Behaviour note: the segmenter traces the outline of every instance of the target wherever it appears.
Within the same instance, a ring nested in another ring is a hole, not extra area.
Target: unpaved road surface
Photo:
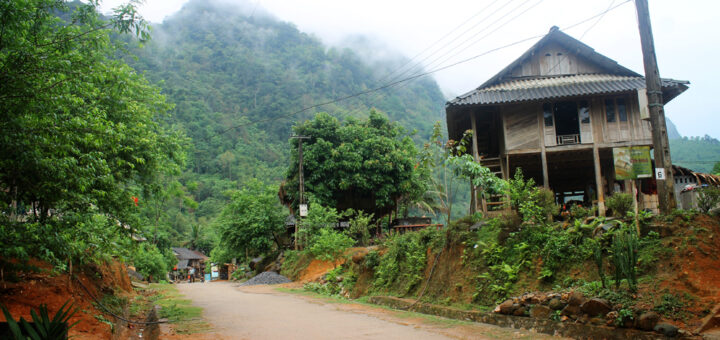
[[[282,292],[271,286],[236,287],[236,284],[227,282],[179,284],[177,289],[196,305],[204,309],[203,316],[213,326],[214,332],[210,334],[203,334],[194,338],[223,339],[435,339],[543,339],[551,336],[477,323],[462,322],[385,309],[356,303],[342,303],[332,299],[326,299],[298,294]]]

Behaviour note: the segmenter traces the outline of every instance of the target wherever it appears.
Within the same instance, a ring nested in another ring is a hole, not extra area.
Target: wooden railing
[[[567,135],[560,135],[556,136],[557,145],[566,145],[579,144],[580,142],[580,138],[579,134],[569,134]]]

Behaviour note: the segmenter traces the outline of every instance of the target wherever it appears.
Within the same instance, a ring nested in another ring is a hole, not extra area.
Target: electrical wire
[[[236,125],[228,128],[221,131],[218,135],[224,134],[230,131],[246,126],[273,121],[293,116],[306,111],[319,107],[335,103],[393,87],[406,82],[436,73],[443,70],[471,61],[494,52],[508,48],[525,42],[530,40],[537,39],[544,36],[545,34],[533,36],[518,40],[508,44],[493,48],[484,52],[432,70],[412,75],[402,79],[398,80],[373,88],[312,105],[303,108],[289,113]],[[565,27],[563,30],[570,29],[601,16],[617,8],[622,5],[632,0],[627,0],[602,12],[571,25]]]
[[[171,322],[169,321],[140,321],[130,320],[118,315],[110,310],[105,306],[96,298],[92,294],[89,290],[75,274],[68,274],[78,282],[83,289],[88,295],[104,312],[118,319],[128,323],[135,324],[151,325],[156,324],[161,324]]]
[[[479,31],[451,48],[445,48],[476,27],[497,13],[503,8],[513,2],[508,2],[504,5],[488,15],[481,21],[468,29],[458,36],[412,66],[417,66],[417,70],[415,74],[423,72],[424,69],[429,69],[434,65],[439,64],[437,61],[449,55],[449,57],[444,59],[440,64],[446,62],[454,56],[465,51],[470,47],[487,37],[494,32],[505,26],[545,0],[541,0],[517,14],[509,20],[503,23],[498,27],[489,32],[477,39],[471,44],[463,48],[460,52],[456,52],[457,49],[463,46],[477,35],[484,32],[509,15],[515,12],[531,0],[527,0],[484,27]],[[423,67],[422,63],[442,50],[448,51],[434,59],[428,64]],[[370,102],[374,104],[377,100],[381,99],[388,94],[388,91],[378,93]],[[413,68],[410,68],[393,78],[392,80],[396,80],[410,72]],[[400,85],[400,87],[408,86],[410,82]]]
[[[446,56],[449,56],[441,61],[440,64],[441,64],[446,62],[456,55],[465,51],[469,48],[491,35],[493,33],[507,25],[515,20],[545,0],[540,0],[531,6],[522,11],[511,18],[507,21],[503,23],[498,27],[489,32],[477,39],[471,44],[466,46],[460,51],[450,50],[446,53],[435,59],[427,66],[429,68],[437,63],[437,61]],[[504,15],[486,27],[478,33],[483,32],[494,24],[508,15],[514,12],[519,8],[526,4],[529,0]],[[470,37],[454,48],[459,48],[472,39],[474,37]],[[406,86],[410,83],[405,83],[399,86]]]

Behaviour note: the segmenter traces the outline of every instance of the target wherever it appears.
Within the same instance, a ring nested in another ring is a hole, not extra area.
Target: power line
[[[222,131],[218,134],[223,134],[235,129],[242,127],[276,120],[296,115],[303,112],[319,107],[343,101],[392,87],[402,83],[435,73],[476,59],[494,52],[514,46],[530,40],[538,39],[546,34],[542,34],[529,37],[504,45],[494,48],[473,56],[426,72],[418,73],[402,79],[391,82],[381,86],[359,92],[305,107],[301,109],[288,113],[264,119],[257,120],[233,126]],[[587,22],[615,9],[632,0],[627,0],[602,12],[592,16],[574,24],[565,27],[563,30],[567,30]]]
[[[507,2],[502,6],[483,18],[484,19],[472,26],[450,41],[441,46],[433,51],[432,53],[421,60],[415,63],[408,69],[404,71],[393,79],[394,80],[402,76],[413,69],[414,67],[418,66],[422,67],[423,62],[437,53],[443,50],[451,44],[462,37],[467,33],[491,17],[510,4],[516,0],[512,0]],[[489,27],[497,22],[497,20],[492,23],[476,33],[480,33]],[[528,2],[531,0],[526,0],[521,6]],[[488,6],[482,10],[484,10],[491,6]],[[517,8],[512,9],[516,10]]]
[[[380,81],[388,78],[398,71],[402,69],[424,53],[431,49],[431,48],[439,43],[444,39],[450,36],[454,32],[459,29],[471,20],[473,19],[500,0],[495,0],[489,5],[485,7],[463,22],[459,25],[452,29],[442,37],[437,40],[431,44],[422,51],[415,55],[399,68],[383,77]],[[464,31],[461,35],[466,33],[468,31]],[[476,25],[470,28],[474,28]]]
[[[460,38],[468,32],[478,26],[482,21],[468,29],[460,35],[418,62],[413,66],[419,66],[419,68],[415,74],[422,73],[424,68],[429,68],[433,65],[435,65],[438,60],[446,56],[463,52],[473,45],[487,37],[494,32],[502,28],[545,0],[541,0],[516,15],[509,20],[503,23],[498,27],[494,29],[464,48],[458,53],[454,50],[464,45],[474,37],[472,36],[466,39],[459,44],[447,49],[445,53],[436,58],[430,63],[423,67],[422,62],[433,56]],[[518,6],[512,9],[483,28],[474,34],[479,34],[485,31],[504,18],[513,13],[530,1],[531,0],[527,0]],[[487,19],[499,12],[503,8],[513,2],[510,1],[487,16],[483,20]],[[376,94],[370,102],[374,104],[378,99],[387,95],[387,92]],[[413,70],[410,68],[393,78],[392,80],[396,80]],[[411,83],[407,82],[399,86],[401,87],[409,85]],[[453,56],[451,55],[450,58],[445,58],[442,62],[448,61]]]
[[[435,64],[439,59],[449,55],[449,54],[454,53],[454,54],[461,53],[465,51],[469,48],[492,34],[507,25],[544,1],[545,0],[540,0],[534,4],[511,18],[507,21],[503,23],[498,27],[489,32],[477,39],[471,44],[466,46],[458,52],[451,50],[437,58],[434,59],[431,63],[427,65],[429,67]],[[476,33],[480,33],[484,31],[494,24],[524,5],[530,0],[528,0],[504,15],[495,21],[478,32]],[[464,45],[473,37],[470,37],[454,48],[456,48]],[[447,62],[454,55],[450,55],[449,57],[444,59],[441,63]],[[406,86],[410,83],[405,83],[400,86]]]
[[[442,58],[449,55],[451,59],[453,55],[461,53],[468,49],[469,47],[485,38],[494,32],[507,25],[518,17],[534,7],[544,0],[540,0],[532,6],[524,10],[509,20],[503,23],[499,26],[477,39],[472,44],[464,46],[475,37],[471,36],[464,40],[459,44],[447,49],[447,52],[432,60],[427,66],[429,68]],[[518,10],[523,6],[532,0],[527,0],[518,6],[512,9],[486,26],[476,34],[480,34],[506,17]],[[461,47],[466,46],[458,52],[456,49]],[[446,58],[441,62],[445,62],[450,58]],[[448,46],[450,44],[445,44],[443,48]],[[406,74],[404,73],[400,75]]]

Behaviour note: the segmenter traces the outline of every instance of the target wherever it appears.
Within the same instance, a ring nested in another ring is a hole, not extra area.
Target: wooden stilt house
[[[596,203],[604,213],[604,197],[618,189],[628,190],[622,181],[615,181],[612,150],[617,147],[632,146],[652,146],[651,129],[648,114],[645,78],[598,53],[588,46],[553,27],[549,33],[511,64],[477,88],[446,103],[447,125],[450,139],[459,140],[465,131],[473,130],[473,152],[476,159],[505,179],[512,177],[517,168],[521,168],[525,176],[534,178],[536,182],[554,191],[559,203],[573,199]],[[685,91],[689,82],[663,78],[662,85],[663,98],[666,103]]]

